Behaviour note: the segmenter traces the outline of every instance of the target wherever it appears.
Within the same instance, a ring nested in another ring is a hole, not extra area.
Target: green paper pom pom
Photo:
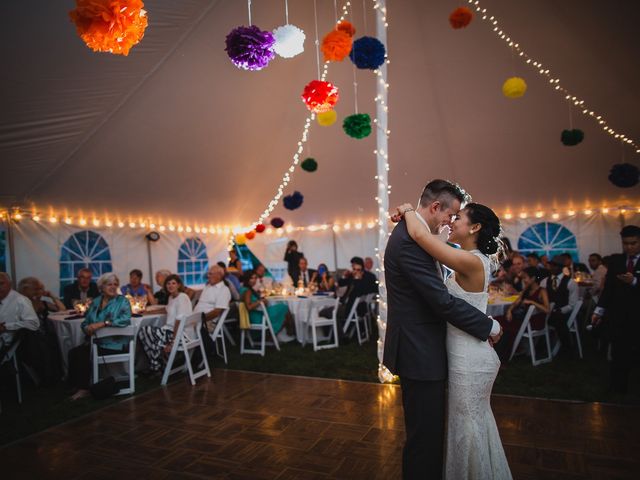
[[[301,164],[301,168],[306,171],[309,172],[313,172],[317,170],[318,166],[318,165],[317,161],[313,158],[309,157],[304,160]]]
[[[343,124],[343,128],[346,134],[357,139],[361,139],[370,135],[372,130],[370,114],[353,114],[345,118]]]
[[[573,129],[571,130],[563,130],[561,136],[561,142],[566,146],[573,146],[577,145],[583,141],[584,137],[584,131],[577,129]]]

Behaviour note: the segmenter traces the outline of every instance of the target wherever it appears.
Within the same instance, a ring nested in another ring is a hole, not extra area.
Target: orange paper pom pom
[[[457,29],[463,28],[469,25],[473,18],[474,14],[469,8],[465,7],[459,7],[453,11],[450,15],[449,20],[452,28]]]
[[[323,39],[321,47],[325,61],[341,61],[348,56],[351,51],[353,41],[351,36],[343,31],[339,30],[333,30],[326,35]]]
[[[127,56],[131,47],[135,45],[143,38],[147,23],[147,18],[142,0],[76,0],[76,9],[69,12],[71,19],[75,24],[79,35],[89,48],[97,52],[107,52]]]
[[[255,231],[252,230],[245,233],[244,235],[247,240],[251,240],[254,239],[256,234]]]
[[[356,31],[355,27],[350,22],[346,21],[342,21],[337,24],[336,29],[336,30],[341,31],[347,34],[352,37],[355,35]]]

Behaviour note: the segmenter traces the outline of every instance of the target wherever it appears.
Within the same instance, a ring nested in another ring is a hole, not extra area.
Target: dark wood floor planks
[[[400,458],[404,434],[400,389],[396,386],[219,370],[215,370],[213,379],[201,381],[195,388],[181,381],[166,388],[127,400],[72,422],[51,429],[1,449],[2,478],[83,479],[191,479],[195,478],[232,479],[395,479],[401,476]],[[492,405],[515,479],[640,479],[640,407],[564,402],[495,395]]]

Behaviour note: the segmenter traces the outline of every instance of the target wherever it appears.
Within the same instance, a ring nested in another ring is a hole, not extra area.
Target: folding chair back
[[[339,299],[327,298],[314,299],[312,301],[308,327],[311,329],[311,333],[314,351],[324,349],[335,348],[339,346],[338,339],[337,314],[339,303]],[[320,313],[324,308],[333,307],[331,318],[320,317]],[[328,335],[322,336],[318,336],[318,328],[325,328],[330,327]],[[322,344],[318,342],[329,342]]]
[[[210,333],[210,337],[214,343],[217,355],[224,359],[225,364],[227,364],[226,342],[225,341],[224,326],[225,322],[230,310],[229,308],[225,308],[219,317],[215,325],[212,333]],[[218,345],[218,340],[221,345],[219,349]]]
[[[133,324],[125,327],[106,327],[97,330],[91,338],[91,352],[93,372],[93,383],[99,382],[99,366],[117,363],[125,363],[128,367],[128,375],[116,378],[116,380],[129,379],[129,387],[120,389],[117,395],[132,394],[135,392],[135,360],[136,330]],[[129,337],[128,346],[128,352],[123,353],[105,354],[100,354],[98,339],[104,339],[110,337]]]
[[[241,329],[241,354],[258,354],[264,357],[266,349],[266,345],[274,345],[278,351],[280,349],[279,344],[272,326],[268,312],[264,302],[260,302],[259,309],[263,313],[261,323],[257,324],[250,323],[250,329]],[[255,344],[251,336],[252,331],[260,331],[260,344],[258,349],[254,347]],[[269,332],[272,338],[273,342],[266,343],[266,333]],[[245,337],[248,337],[250,347],[246,347],[245,342]]]
[[[548,321],[551,313],[554,307],[554,303],[551,303],[549,312],[545,317],[544,328],[537,330],[533,330],[531,326],[530,320],[536,309],[532,304],[528,309],[522,324],[519,330],[513,345],[511,354],[509,359],[512,359],[523,338],[528,340],[529,351],[531,356],[531,360],[533,367],[544,363],[548,363],[552,361],[553,354],[551,348]],[[544,336],[545,338],[547,356],[541,359],[536,358],[535,339]]]
[[[205,375],[211,377],[207,356],[200,332],[202,314],[198,312],[187,315],[178,315],[179,325],[168,360],[166,364],[161,382],[161,385],[166,385],[168,380],[169,376],[175,373],[187,370],[191,384],[194,385],[197,378]],[[198,371],[194,371],[191,358],[193,350],[199,347],[203,361],[203,368]],[[173,369],[173,364],[178,352],[183,352],[185,364]]]
[[[20,331],[18,331],[15,336],[13,341],[9,347],[5,350],[0,358],[0,366],[6,363],[11,362],[13,366],[15,371],[15,375],[17,396],[18,403],[21,404],[22,402],[22,398],[21,381],[19,371],[19,365],[17,357],[17,350],[22,341],[23,333]],[[0,410],[1,413],[1,407]]]
[[[569,318],[567,321],[567,326],[570,333],[575,333],[578,348],[579,356],[582,360],[583,356],[581,342],[578,323],[577,318],[581,309],[583,304],[583,300],[579,300],[574,306]]]
[[[362,295],[364,296],[357,297],[354,302],[343,327],[343,332],[346,334],[349,328],[353,325],[360,345],[369,340],[369,328],[367,320],[369,307],[368,303],[366,303],[367,309],[367,313],[363,316],[359,316],[358,311],[358,305],[362,302],[367,302],[367,295]],[[363,324],[362,328],[359,324]]]

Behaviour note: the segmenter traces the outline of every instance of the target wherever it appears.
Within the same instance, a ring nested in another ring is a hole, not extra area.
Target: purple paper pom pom
[[[240,26],[232,30],[226,37],[226,51],[233,64],[240,68],[247,70],[260,70],[266,67],[271,60],[275,57],[274,47],[275,39],[272,33],[268,31],[262,31],[257,26],[253,25],[249,27]]]
[[[630,188],[636,185],[640,182],[640,169],[635,165],[627,163],[621,163],[613,166],[610,171],[609,178],[610,182],[616,186],[622,188]]]
[[[284,224],[285,223],[284,220],[278,217],[274,217],[270,222],[271,226],[277,229],[282,227]]]
[[[293,195],[288,195],[284,197],[283,202],[284,207],[289,210],[294,210],[298,208],[302,205],[304,197],[299,191],[294,191]]]

